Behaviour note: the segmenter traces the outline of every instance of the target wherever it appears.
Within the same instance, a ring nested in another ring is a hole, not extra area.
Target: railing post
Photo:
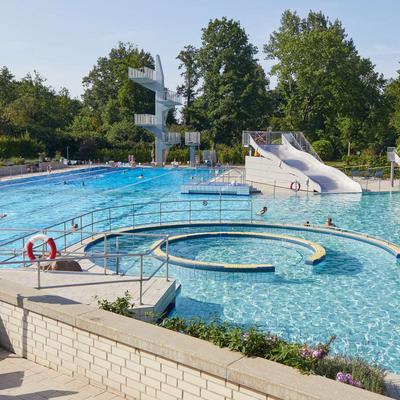
[[[189,224],[191,224],[192,206],[191,208],[192,201],[190,200],[189,200]]]
[[[65,251],[67,247],[66,238],[67,233],[66,233],[67,231],[66,226],[66,222],[64,222],[63,226],[64,230],[63,228],[64,232],[64,251]]]
[[[104,275],[107,275],[107,235],[108,234],[104,233],[104,264],[103,262],[104,270]]]
[[[40,266],[40,260],[38,260],[37,263],[37,289],[41,289],[41,283]]]
[[[219,221],[221,224],[222,218],[222,201],[221,196],[220,194],[219,203]]]
[[[25,247],[25,237],[23,237],[22,240],[22,253],[23,263],[23,267],[27,266],[26,265]]]
[[[80,242],[82,245],[83,237],[83,229],[82,218],[82,214],[80,217]]]
[[[250,220],[252,224],[253,222],[253,201],[251,198],[250,203],[251,207],[250,212]]]
[[[94,235],[93,236],[94,230],[94,221],[93,210],[91,213],[91,225],[92,239]]]
[[[167,235],[166,244],[166,281],[169,281],[169,238]]]
[[[117,255],[116,260],[116,274],[119,275],[119,236],[116,236],[116,251]]]
[[[143,303],[142,299],[143,285],[143,256],[141,253],[140,258],[140,285],[139,302],[141,306]]]

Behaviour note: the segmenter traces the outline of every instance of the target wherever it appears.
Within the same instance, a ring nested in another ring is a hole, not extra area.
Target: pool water
[[[175,256],[188,259],[205,262],[227,263],[234,264],[270,264],[277,266],[284,264],[294,266],[301,262],[305,262],[305,259],[313,252],[303,247],[295,244],[262,238],[242,237],[217,237],[196,238],[187,239],[183,241],[173,242],[169,244],[169,254]]]
[[[400,288],[399,265],[394,256],[377,247],[356,240],[309,232],[254,226],[252,231],[282,234],[303,238],[321,244],[327,251],[326,260],[315,266],[305,265],[304,260],[309,254],[309,250],[298,246],[271,241],[258,243],[249,238],[242,240],[239,247],[234,240],[222,240],[210,247],[206,239],[194,239],[187,250],[183,242],[171,243],[170,248],[171,254],[209,261],[225,261],[230,259],[230,253],[244,261],[247,254],[251,258],[257,251],[265,262],[273,262],[276,268],[275,273],[239,273],[207,271],[171,266],[170,273],[183,285],[172,314],[187,318],[200,317],[206,320],[220,320],[249,327],[257,325],[260,329],[278,334],[290,340],[311,343],[325,341],[332,335],[338,336],[332,347],[335,353],[360,356],[396,372],[400,373],[400,299],[398,295]],[[195,227],[151,230],[152,233],[169,234],[187,234],[196,232],[223,231],[249,231],[249,226]],[[155,239],[141,240],[141,249],[148,248]],[[145,268],[149,274],[152,269],[148,260]],[[131,248],[127,238],[122,248]],[[93,247],[101,250],[101,243]]]
[[[199,271],[171,265],[171,273],[183,284],[173,314],[188,318],[198,316],[207,319],[218,319],[248,326],[257,324],[261,329],[279,334],[289,339],[313,343],[325,340],[332,335],[338,335],[333,347],[335,352],[359,356],[378,363],[391,371],[400,373],[400,265],[393,256],[378,248],[359,241],[303,231],[278,230],[273,228],[255,227],[251,230],[298,236],[319,243],[328,250],[326,260],[315,266],[305,265],[301,258],[307,257],[307,249],[270,241],[261,243],[248,238],[240,241],[240,247],[236,242],[223,240],[215,244],[193,241],[189,255],[205,260],[218,258],[251,259],[261,257],[263,261],[273,262],[276,267],[275,273],[226,273],[211,271]],[[68,173],[59,175],[0,184],[0,213],[7,213],[7,217],[0,220],[0,228],[25,227],[40,228],[93,209],[135,202],[214,198],[214,196],[197,196],[181,195],[179,185],[188,181],[195,172],[191,170],[144,169],[144,179],[137,179],[142,169],[120,170],[102,168],[91,171]],[[255,197],[254,211],[267,204],[268,211],[263,219],[267,222],[302,224],[306,219],[313,224],[322,224],[330,215],[338,226],[378,236],[400,244],[400,193],[373,194],[272,197]],[[174,234],[218,230],[222,227],[191,227],[179,229],[159,229],[151,233]],[[124,245],[129,249],[147,248],[154,240],[138,240],[134,243],[127,240]],[[12,233],[2,231],[0,235],[0,242],[9,238]],[[236,228],[225,226],[225,230],[249,230],[249,227]],[[183,246],[174,250],[183,254],[188,250]],[[145,265],[149,271],[155,267],[150,264]],[[207,176],[208,171],[196,171]],[[202,206],[205,210],[211,206],[206,204]]]

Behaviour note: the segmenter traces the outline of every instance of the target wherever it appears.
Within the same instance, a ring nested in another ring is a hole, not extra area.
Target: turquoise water
[[[173,252],[203,259],[258,259],[275,265],[276,273],[223,273],[194,270],[171,265],[171,272],[183,285],[173,313],[185,317],[200,316],[207,319],[216,318],[247,326],[257,324],[263,329],[280,334],[289,339],[313,343],[337,334],[334,346],[335,352],[361,356],[371,361],[375,361],[389,370],[400,373],[400,265],[393,256],[376,247],[354,240],[301,231],[280,230],[254,226],[254,230],[299,236],[320,244],[328,250],[326,260],[317,266],[304,265],[304,258],[309,255],[308,249],[272,241],[259,242],[255,239],[209,242],[201,240],[191,242],[189,251],[183,246],[169,249]],[[22,185],[0,186],[0,213],[6,212],[8,216],[0,221],[0,227],[25,226],[42,227],[91,209],[135,202],[188,199],[179,193],[179,185],[187,181],[194,172],[188,170],[144,169],[144,180],[136,179],[141,170],[118,171],[112,170],[97,170],[87,174],[69,177],[65,186],[62,177],[47,182],[38,180]],[[269,208],[264,220],[268,222],[302,223],[307,219],[313,224],[322,224],[329,215],[341,227],[379,236],[400,244],[400,194],[380,194],[376,195],[342,195],[291,197],[287,198],[257,197],[254,211],[266,204]],[[232,226],[195,228],[161,229],[151,232],[172,234],[216,230],[233,230]],[[136,239],[135,243],[126,238],[122,248],[146,249],[154,239]],[[211,202],[205,205],[201,202],[197,205],[214,217]],[[149,260],[145,268],[150,272],[154,267]],[[2,232],[3,241],[9,236]],[[238,227],[240,231],[249,227]]]

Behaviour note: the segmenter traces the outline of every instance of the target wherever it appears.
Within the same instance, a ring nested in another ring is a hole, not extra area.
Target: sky
[[[78,97],[83,93],[82,79],[94,65],[98,57],[105,56],[119,41],[130,42],[154,55],[159,53],[163,64],[166,86],[173,90],[181,83],[176,56],[187,43],[199,46],[201,42],[201,30],[211,19],[225,16],[239,21],[249,36],[249,41],[259,48],[258,58],[268,74],[273,62],[264,60],[262,49],[270,34],[279,27],[281,13],[286,9],[296,10],[300,16],[306,16],[309,10],[322,11],[332,20],[337,18],[341,20],[349,36],[353,39],[360,54],[371,59],[376,66],[376,70],[388,78],[397,76],[396,71],[400,69],[400,24],[398,20],[400,13],[400,0],[316,0],[312,1],[290,0],[155,0],[149,1],[118,0],[0,0],[0,66],[6,65],[18,79],[35,69],[47,79],[47,83],[57,89],[67,87],[73,96]]]

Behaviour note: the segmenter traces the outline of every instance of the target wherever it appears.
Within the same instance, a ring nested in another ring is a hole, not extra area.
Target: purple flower
[[[325,355],[325,351],[322,349],[316,349],[312,351],[312,357],[316,359],[322,359]]]
[[[338,372],[336,376],[336,381],[346,383],[359,388],[363,388],[363,386],[362,382],[358,380],[354,380],[352,374],[348,373],[340,372]]]
[[[336,376],[336,380],[340,382],[347,383],[347,375],[343,372],[338,372]]]
[[[300,349],[300,353],[301,357],[306,358],[310,357],[312,354],[311,350],[307,347],[305,346]]]

